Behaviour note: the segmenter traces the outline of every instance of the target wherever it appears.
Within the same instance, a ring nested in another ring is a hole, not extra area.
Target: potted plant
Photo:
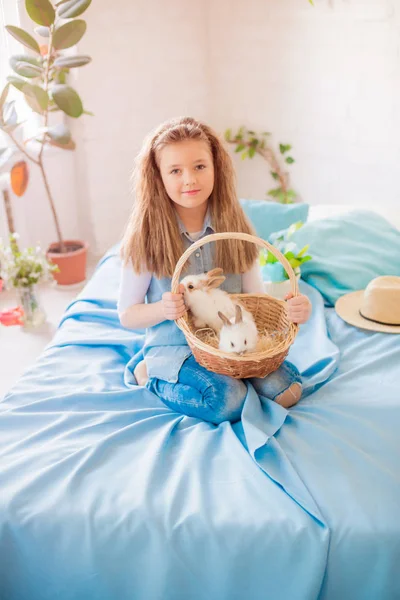
[[[25,328],[30,328],[35,327],[41,324],[45,321],[46,317],[45,313],[39,303],[37,295],[37,287],[40,283],[53,280],[53,273],[57,271],[58,267],[52,263],[49,262],[39,246],[35,248],[31,247],[21,250],[18,245],[18,234],[14,233],[10,235],[10,242],[8,246],[4,245],[0,240],[0,274],[5,283],[7,289],[14,288],[18,293],[20,304],[23,310],[23,314],[22,321]]]
[[[40,45],[34,37],[19,27],[7,25],[5,30],[25,47],[29,49],[29,54],[20,54],[11,57],[10,64],[15,74],[7,78],[7,84],[0,96],[0,129],[11,139],[12,143],[28,160],[39,168],[53,217],[57,237],[57,241],[51,244],[47,252],[48,259],[59,266],[59,272],[55,277],[58,283],[65,284],[77,283],[85,279],[87,250],[89,245],[83,240],[67,240],[63,237],[60,224],[45,168],[43,155],[46,145],[72,151],[75,145],[68,127],[63,121],[54,125],[50,125],[50,113],[60,113],[76,119],[85,114],[92,114],[85,110],[78,94],[67,82],[68,73],[73,69],[81,67],[89,63],[91,58],[85,55],[69,55],[64,52],[79,42],[86,30],[86,22],[78,17],[90,6],[91,0],[58,0],[54,5],[48,0],[25,0],[26,11],[32,21],[38,25],[34,31],[45,42]],[[16,135],[16,129],[23,123],[18,121],[14,100],[7,101],[11,85],[22,93],[30,109],[41,116],[43,124],[34,137],[21,142]],[[27,175],[27,164],[23,161],[19,161],[21,184]],[[28,142],[37,150],[33,153],[25,148]],[[7,149],[0,149],[0,155]]]
[[[261,270],[264,281],[264,289],[266,293],[282,300],[291,289],[291,284],[287,273],[283,266],[275,256],[269,251],[262,249],[260,253],[260,262]],[[290,241],[291,236],[304,224],[301,222],[297,222],[287,229],[272,236],[271,237],[271,243],[278,248],[288,261],[292,267],[298,281],[301,275],[301,265],[313,258],[307,254],[309,244],[299,250],[296,244]]]

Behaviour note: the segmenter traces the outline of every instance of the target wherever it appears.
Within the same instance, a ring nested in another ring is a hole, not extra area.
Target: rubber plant
[[[13,146],[17,148],[26,160],[20,160],[11,171],[11,185],[14,192],[19,195],[18,191],[25,190],[28,176],[27,162],[35,165],[39,168],[53,218],[58,241],[50,246],[51,259],[58,264],[60,271],[57,280],[61,283],[74,283],[78,281],[63,281],[63,273],[67,268],[66,260],[74,260],[74,253],[82,254],[83,249],[85,256],[83,270],[85,265],[87,243],[77,241],[66,241],[62,234],[60,223],[44,162],[44,151],[46,146],[55,146],[67,151],[75,150],[75,145],[68,127],[63,121],[55,125],[50,125],[49,113],[59,112],[76,119],[85,114],[93,114],[84,109],[82,101],[76,90],[68,84],[68,75],[71,69],[79,68],[91,62],[91,57],[86,55],[71,55],[66,52],[80,41],[86,30],[86,22],[80,17],[91,4],[91,0],[59,0],[53,3],[48,0],[25,0],[25,8],[30,19],[37,25],[34,30],[36,38],[26,31],[13,25],[6,25],[7,33],[19,41],[27,52],[10,57],[10,65],[14,73],[7,78],[7,83],[0,96],[0,130],[9,137]],[[22,94],[31,111],[40,115],[42,123],[33,137],[22,141],[15,131],[24,123],[18,119],[14,100],[8,100],[11,85]],[[72,278],[82,281],[82,259],[79,273],[72,274]],[[0,147],[0,155],[9,149]],[[34,141],[29,150],[27,144]]]

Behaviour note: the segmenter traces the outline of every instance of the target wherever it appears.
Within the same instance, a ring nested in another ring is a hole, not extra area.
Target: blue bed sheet
[[[68,309],[53,340],[34,366],[21,378],[0,405],[0,600],[126,600],[326,600],[394,600],[400,598],[400,395],[398,389],[400,362],[400,336],[362,332],[343,323],[331,309],[326,309],[318,291],[302,282],[301,287],[313,302],[313,318],[301,329],[289,356],[303,374],[305,391],[303,400],[289,412],[269,400],[263,405],[250,384],[241,422],[217,426],[171,412],[154,394],[136,385],[131,372],[141,355],[143,332],[122,329],[116,313],[120,261],[112,251],[104,257],[91,281]]]

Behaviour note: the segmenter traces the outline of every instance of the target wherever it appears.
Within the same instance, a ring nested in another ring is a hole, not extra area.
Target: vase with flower
[[[8,246],[0,240],[0,275],[4,282],[6,289],[15,289],[22,309],[22,321],[24,329],[29,329],[34,328],[42,324],[46,319],[46,315],[44,310],[39,301],[38,292],[39,285],[47,281],[53,281],[53,272],[57,270],[57,266],[48,262],[46,258],[45,254],[39,246],[20,249],[18,243],[19,236],[16,232],[10,235]]]

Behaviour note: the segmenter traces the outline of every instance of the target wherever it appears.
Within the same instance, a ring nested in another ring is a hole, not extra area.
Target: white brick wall
[[[272,131],[274,143],[291,142],[296,163],[291,169],[293,185],[305,201],[312,203],[352,203],[362,205],[400,202],[400,109],[400,0],[316,0],[314,9],[304,0],[208,0],[198,3],[185,0],[113,0],[96,0],[84,16],[88,23],[88,29],[78,51],[93,56],[93,63],[77,71],[76,87],[84,100],[85,107],[95,113],[95,117],[84,117],[73,123],[78,149],[75,154],[79,195],[77,205],[81,220],[80,228],[97,251],[103,251],[118,239],[130,210],[129,180],[133,159],[145,134],[161,121],[172,116],[187,114],[203,119],[220,131],[243,124],[255,129]],[[240,196],[262,198],[271,185],[267,165],[260,159],[242,162],[235,156]]]

